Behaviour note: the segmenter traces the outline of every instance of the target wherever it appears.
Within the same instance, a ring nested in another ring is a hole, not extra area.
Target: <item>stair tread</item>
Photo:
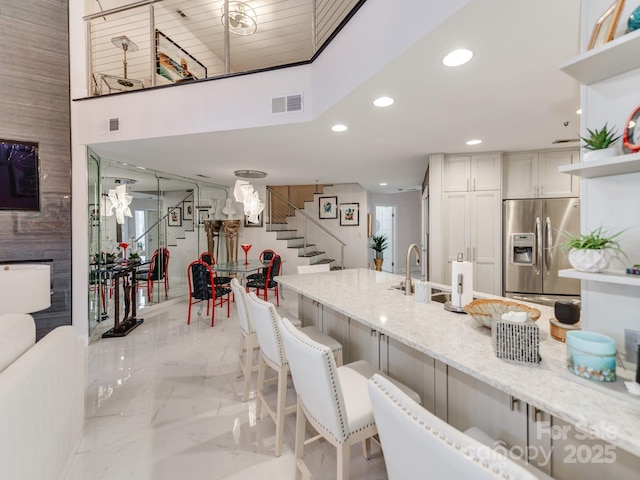
[[[324,254],[326,252],[317,251],[313,251],[311,252],[307,252],[303,254],[299,254],[298,257],[306,258],[311,257],[312,257]]]
[[[298,245],[288,245],[287,248],[293,248],[291,249],[298,248],[305,248],[305,246],[304,244],[300,244]],[[316,244],[310,244],[309,242],[306,246],[307,248],[316,246],[314,245]]]

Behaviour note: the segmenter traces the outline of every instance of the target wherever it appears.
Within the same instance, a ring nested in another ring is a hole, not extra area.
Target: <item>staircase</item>
[[[275,187],[268,187],[268,198],[267,217],[274,220],[267,223],[267,231],[275,233],[277,242],[286,246],[289,253],[284,256],[296,265],[306,265],[329,264],[331,269],[342,269],[344,264],[344,249],[345,244],[305,211],[306,204],[311,203],[317,205],[316,195],[322,195],[324,191],[324,186],[312,185],[305,186]]]

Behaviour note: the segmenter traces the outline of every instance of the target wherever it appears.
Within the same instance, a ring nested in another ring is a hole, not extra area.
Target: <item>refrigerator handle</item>
[[[548,216],[545,221],[546,235],[546,240],[545,263],[545,271],[548,276],[550,272],[553,259],[553,241],[551,220]]]
[[[536,275],[540,275],[540,263],[542,260],[542,234],[541,221],[539,217],[536,217],[535,225],[534,230],[536,246],[535,251],[536,249],[535,260],[535,267]]]

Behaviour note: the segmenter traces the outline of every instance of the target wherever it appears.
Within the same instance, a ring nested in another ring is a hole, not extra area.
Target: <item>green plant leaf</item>
[[[598,150],[608,148],[617,142],[621,138],[620,134],[616,136],[616,128],[609,129],[609,128],[606,122],[604,126],[601,130],[596,129],[592,130],[587,128],[588,136],[586,137],[580,137],[584,143],[583,148],[587,150]]]

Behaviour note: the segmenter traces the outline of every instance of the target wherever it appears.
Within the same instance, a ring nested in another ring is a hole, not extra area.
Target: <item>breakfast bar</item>
[[[540,330],[540,363],[526,363],[497,359],[491,340],[491,330],[467,315],[446,311],[441,302],[422,303],[398,288],[403,276],[363,269],[348,269],[315,274],[279,276],[277,280],[280,284],[299,294],[299,315],[304,325],[314,323],[325,332],[337,337],[347,348],[347,362],[374,353],[380,367],[422,393],[424,406],[459,429],[477,425],[498,441],[504,440],[507,449],[518,443],[520,449],[510,449],[508,453],[527,458],[555,478],[570,478],[578,473],[584,478],[597,478],[604,473],[610,478],[633,478],[640,469],[640,397],[608,394],[569,372],[566,365],[566,345],[549,335],[549,319],[553,317],[553,308],[528,303],[542,312],[537,323]],[[482,298],[501,298],[475,292],[474,296]],[[434,289],[446,290],[448,286],[431,284]],[[403,359],[400,367],[393,363],[398,359]],[[553,461],[544,455],[553,452]]]

